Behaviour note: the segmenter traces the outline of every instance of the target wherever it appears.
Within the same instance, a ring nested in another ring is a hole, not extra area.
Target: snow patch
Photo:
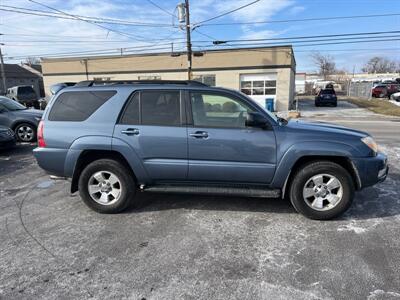
[[[390,100],[391,103],[395,105],[400,106],[400,102],[398,102],[394,100]]]
[[[383,299],[381,298],[388,299],[400,299],[400,294],[396,292],[386,292],[383,290],[377,289],[379,290],[375,290],[372,292],[370,292],[370,295],[366,298],[371,300],[376,299]]]
[[[344,225],[339,226],[337,230],[337,231],[341,232],[346,231],[352,231],[356,233],[357,234],[361,234],[366,232],[367,230],[368,229],[355,225],[352,221],[352,223]]]

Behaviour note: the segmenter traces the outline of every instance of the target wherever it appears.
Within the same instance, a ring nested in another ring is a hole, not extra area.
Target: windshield
[[[327,90],[323,90],[322,89],[321,94],[325,94],[330,95],[335,94],[334,90],[328,89]]]
[[[243,96],[248,99],[253,103],[257,105],[257,107],[261,108],[264,111],[276,122],[278,122],[278,117],[274,114],[268,110],[259,103],[247,95],[240,91],[239,91],[242,95]]]
[[[5,97],[0,97],[0,104],[1,104],[6,108],[11,111],[19,110],[23,110],[27,108],[26,107],[19,103],[13,100],[9,99]]]

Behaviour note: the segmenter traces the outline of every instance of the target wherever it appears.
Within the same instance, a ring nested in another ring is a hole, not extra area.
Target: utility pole
[[[6,93],[6,88],[7,90],[6,81],[4,66],[3,56],[1,50],[1,45],[5,45],[1,43],[0,44],[0,56],[1,68],[2,84],[3,88],[2,91],[5,96]]]
[[[187,53],[188,71],[187,69],[188,76],[188,80],[191,80],[192,78],[192,53],[191,36],[190,17],[189,4],[189,0],[185,0],[185,6],[186,12],[185,16],[186,22],[186,27],[187,47]]]
[[[185,0],[185,3],[178,4],[177,8],[178,10],[178,19],[180,23],[185,23],[186,32],[186,36],[187,42],[186,40],[187,48],[187,72],[188,80],[192,80],[192,52],[191,35],[190,14],[189,4],[189,0]]]

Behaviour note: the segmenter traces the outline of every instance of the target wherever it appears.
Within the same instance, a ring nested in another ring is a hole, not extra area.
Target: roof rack
[[[204,83],[192,80],[103,80],[98,80],[100,81],[93,80],[89,80],[87,81],[82,81],[75,84],[75,87],[87,87],[96,86],[109,85],[132,84],[174,84],[178,85],[197,86],[209,86],[205,84]]]

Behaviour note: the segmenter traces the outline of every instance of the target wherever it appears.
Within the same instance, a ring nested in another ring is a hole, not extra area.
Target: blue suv
[[[264,109],[246,95],[233,90],[211,87],[192,81],[160,81],[98,82],[86,81],[71,87],[64,88],[53,97],[46,109],[38,129],[38,147],[34,151],[38,164],[51,175],[72,179],[71,192],[79,192],[82,199],[93,210],[103,213],[118,213],[134,202],[137,191],[209,194],[251,197],[280,197],[289,199],[297,211],[312,219],[328,219],[336,217],[348,209],[352,202],[355,191],[385,180],[388,172],[387,157],[379,151],[372,137],[366,133],[335,125],[287,120],[277,117]]]

